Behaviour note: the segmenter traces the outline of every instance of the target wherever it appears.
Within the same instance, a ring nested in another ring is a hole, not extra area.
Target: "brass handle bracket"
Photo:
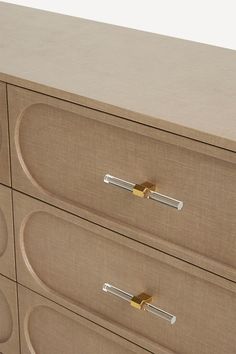
[[[132,192],[135,196],[143,198],[149,198],[151,192],[156,190],[156,186],[153,184],[149,182],[145,182],[141,184],[136,184],[133,188]]]
[[[149,295],[145,293],[142,293],[136,296],[133,296],[130,302],[130,305],[135,308],[140,310],[143,309],[144,309],[144,305],[147,303],[150,303],[152,300],[152,296]]]

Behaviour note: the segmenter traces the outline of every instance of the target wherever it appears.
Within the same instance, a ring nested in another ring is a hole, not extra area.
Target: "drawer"
[[[8,128],[7,110],[6,89],[6,84],[0,82],[0,183],[7,184],[5,185],[10,185],[11,183],[10,178],[9,157],[9,149]]]
[[[233,353],[236,347],[235,329],[236,325],[236,284],[232,282],[144,245],[104,228],[14,191],[15,222],[17,245],[17,259],[18,279],[20,283],[83,316],[97,323],[151,351],[158,354],[167,351],[184,354],[226,354]],[[106,282],[132,295],[144,292],[153,297],[152,304],[177,317],[175,324],[169,322],[175,318],[167,317],[168,321],[159,316],[164,313],[155,314],[133,308],[127,301],[102,290]]]
[[[187,148],[182,146],[187,141],[166,133],[164,138],[157,129],[149,128],[66,102],[10,86],[9,91],[11,135],[13,164],[13,184],[15,188],[135,239],[230,279],[236,281],[236,175],[235,154],[221,150],[224,157],[233,158],[231,162],[201,153],[207,149],[206,145],[194,142]],[[139,198],[126,190],[103,182],[106,173],[133,183],[151,182],[158,186],[159,192],[185,203],[181,211],[148,198]],[[192,150],[196,148],[202,152]]]
[[[141,348],[89,321],[40,296],[19,285],[19,296],[20,324],[22,353],[27,354],[81,354],[134,354],[138,353],[142,354],[149,353]]]
[[[10,189],[1,185],[0,186],[0,272],[10,278],[15,279],[15,266],[14,245],[13,225],[12,212],[12,198]]]
[[[20,354],[19,349],[18,321],[17,314],[16,284],[10,280],[0,275],[0,350],[1,354]]]

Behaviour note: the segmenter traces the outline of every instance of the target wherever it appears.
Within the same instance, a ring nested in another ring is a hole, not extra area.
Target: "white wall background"
[[[236,0],[72,0],[55,1],[45,0],[40,1],[34,0],[7,1],[8,2],[66,14],[123,26],[149,31],[172,36],[196,41],[233,49],[236,49]]]

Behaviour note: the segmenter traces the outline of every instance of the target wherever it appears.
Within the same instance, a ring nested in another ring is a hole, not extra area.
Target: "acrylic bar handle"
[[[169,206],[178,209],[176,210],[181,210],[183,206],[183,202],[170,197],[157,192],[147,188],[148,192],[145,197],[144,192],[142,196],[148,199],[151,199]],[[134,190],[137,185],[133,183],[129,182],[113,176],[106,174],[104,177],[104,182],[110,184],[114,185],[134,193]],[[141,186],[145,185],[144,183],[143,185],[139,185]]]
[[[139,308],[149,312],[161,318],[171,323],[169,324],[174,324],[176,321],[176,316],[173,315],[149,303],[144,301],[142,305]],[[137,298],[135,296],[107,283],[106,282],[103,286],[103,291],[106,292],[110,293],[130,303],[131,304],[134,298]]]

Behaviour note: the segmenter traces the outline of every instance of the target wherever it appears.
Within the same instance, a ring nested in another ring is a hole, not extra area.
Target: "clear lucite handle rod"
[[[174,324],[176,321],[176,316],[173,315],[149,303],[144,303],[143,308],[143,310],[147,311],[165,320],[166,320],[171,323],[169,324]],[[133,295],[122,290],[116,287],[111,285],[112,284],[105,283],[103,286],[103,291],[110,293],[130,303],[134,296]]]
[[[162,194],[155,191],[150,190],[147,199],[151,199],[169,206],[178,209],[176,210],[181,210],[183,206],[183,202],[170,197]],[[104,177],[104,181],[105,183],[109,183],[111,184],[127,190],[131,192],[133,192],[134,186],[135,188],[135,184],[107,174]]]
[[[104,283],[103,287],[103,291],[108,292],[116,296],[121,298],[126,301],[130,302],[133,297],[133,295],[126,292],[118,288],[107,283]]]
[[[181,210],[183,206],[183,202],[170,197],[159,193],[154,191],[151,191],[150,194],[149,199],[151,199],[159,202],[169,206],[178,209],[176,210]]]
[[[134,187],[135,187],[135,184],[121,179],[110,175],[108,174],[107,173],[104,177],[104,182],[109,184],[109,183],[116,186],[120,187],[129,191],[132,192]]]
[[[170,322],[170,324],[174,324],[176,321],[176,316],[169,313],[163,310],[158,308],[155,306],[151,304],[148,303],[143,306],[145,306],[144,309],[149,312],[160,317],[161,318],[166,320]]]

